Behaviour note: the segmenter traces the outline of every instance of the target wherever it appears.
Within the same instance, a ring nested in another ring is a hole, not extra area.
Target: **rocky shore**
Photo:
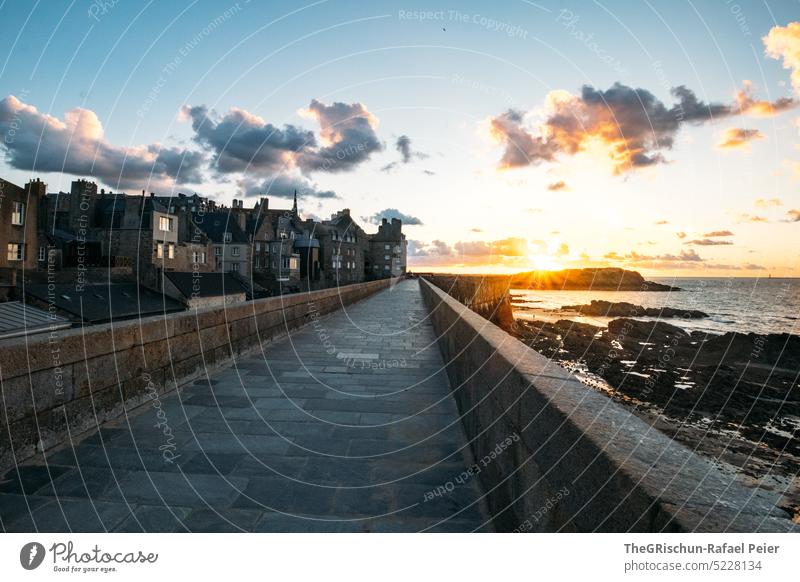
[[[751,479],[785,489],[791,483],[800,464],[800,392],[798,388],[798,371],[800,367],[800,336],[785,334],[756,334],[687,332],[676,326],[662,321],[641,321],[623,317],[610,321],[606,328],[562,319],[554,322],[517,320],[517,335],[528,345],[572,370],[588,384],[631,406],[635,413],[646,418],[656,427],[698,451],[740,468]],[[795,483],[795,491],[787,499],[788,506],[797,515],[800,499]],[[629,308],[618,305],[611,313],[627,313]],[[587,309],[603,311],[604,305]]]
[[[584,315],[611,317],[637,317],[685,318],[693,319],[710,317],[707,313],[697,310],[689,309],[689,310],[666,307],[662,308],[647,308],[627,302],[612,302],[601,300],[593,300],[588,304],[563,306],[561,311],[572,311]]]

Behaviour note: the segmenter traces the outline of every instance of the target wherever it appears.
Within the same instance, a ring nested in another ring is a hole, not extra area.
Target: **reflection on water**
[[[586,316],[561,312],[560,308],[565,305],[589,304],[593,299],[615,302],[627,302],[649,308],[697,309],[708,313],[710,317],[702,319],[671,319],[670,322],[689,331],[699,330],[720,333],[735,331],[745,333],[789,333],[800,334],[800,279],[707,278],[703,279],[653,279],[654,281],[681,287],[685,291],[675,292],[590,291],[562,291],[511,289],[515,318],[544,320],[567,319],[604,327],[614,318]],[[645,320],[654,318],[636,317]]]

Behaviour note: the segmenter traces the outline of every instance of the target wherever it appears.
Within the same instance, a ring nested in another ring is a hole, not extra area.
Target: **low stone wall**
[[[514,330],[514,321],[509,292],[511,277],[503,275],[466,275],[444,274],[427,274],[423,277],[477,313],[508,331]]]
[[[606,396],[585,386],[563,369],[423,279],[419,281],[444,356],[450,381],[475,458],[479,460],[476,466],[498,531],[652,532],[663,531],[797,531],[787,512],[777,507],[781,493],[742,486],[721,462],[713,463],[658,431]]]
[[[262,343],[270,341],[312,321],[312,317],[329,313],[390,286],[397,279],[385,279],[306,293],[284,296],[110,324],[54,331],[21,338],[0,341],[0,388],[2,392],[3,414],[0,418],[0,472],[41,451],[46,450],[148,401],[152,396],[152,384],[161,393],[169,392],[178,386],[255,349]]]

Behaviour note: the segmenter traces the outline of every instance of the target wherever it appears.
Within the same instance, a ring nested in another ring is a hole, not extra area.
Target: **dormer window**
[[[232,233],[228,232],[225,232],[224,235],[224,242],[227,243],[231,242],[232,240]]]

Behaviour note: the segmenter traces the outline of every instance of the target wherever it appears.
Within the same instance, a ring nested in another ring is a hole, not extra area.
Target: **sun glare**
[[[531,254],[529,257],[529,263],[532,270],[560,270],[564,268],[558,261],[558,260],[551,256],[543,254]]]

